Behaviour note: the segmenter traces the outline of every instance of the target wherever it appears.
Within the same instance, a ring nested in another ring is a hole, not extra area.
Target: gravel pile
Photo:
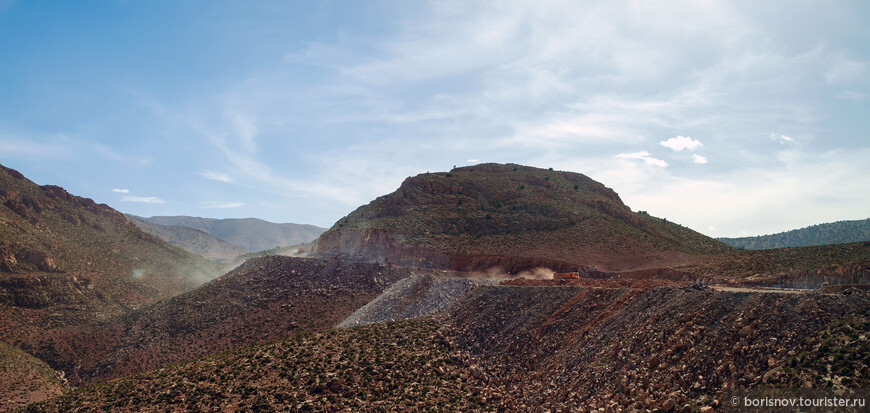
[[[486,279],[445,278],[429,275],[414,274],[395,283],[375,299],[356,311],[335,327],[344,328],[364,325],[381,322],[404,320],[423,317],[441,312],[458,300],[464,297],[480,285],[495,285],[498,281]]]

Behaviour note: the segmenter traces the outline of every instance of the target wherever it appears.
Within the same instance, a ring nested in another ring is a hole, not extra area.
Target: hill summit
[[[498,268],[513,273],[541,266],[568,271],[592,267],[604,271],[620,271],[679,262],[690,256],[728,251],[730,246],[666,220],[634,212],[622,202],[616,192],[582,174],[510,164],[482,164],[436,173],[427,173],[407,178],[395,192],[378,198],[341,219],[320,237],[315,250],[316,254],[357,260],[382,262],[389,259],[396,264],[462,270],[483,270]]]

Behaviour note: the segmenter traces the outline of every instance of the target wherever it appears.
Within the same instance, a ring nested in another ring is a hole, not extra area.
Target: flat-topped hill
[[[470,167],[455,168],[449,172],[427,173],[407,178],[395,192],[378,198],[341,219],[320,237],[315,252],[324,256],[344,254],[343,258],[383,262],[389,257],[396,264],[467,270],[482,270],[494,267],[513,272],[540,266],[568,270],[591,265],[600,270],[623,270],[652,265],[660,266],[693,255],[725,252],[731,250],[727,245],[682,226],[642,213],[633,212],[614,191],[582,174],[508,164],[483,164]]]

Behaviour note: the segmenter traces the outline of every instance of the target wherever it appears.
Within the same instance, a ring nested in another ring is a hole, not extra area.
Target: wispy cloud
[[[699,140],[692,139],[691,137],[677,136],[666,140],[659,143],[663,146],[669,148],[675,151],[681,151],[685,149],[693,150],[703,145]]]
[[[125,194],[129,194],[131,190],[127,189],[116,188],[111,190],[113,192]]]
[[[794,142],[794,138],[787,136],[783,134],[772,133],[768,136],[773,140],[783,144],[788,143]]]
[[[640,152],[617,154],[615,158],[626,159],[639,160],[643,160],[645,164],[664,168],[668,166],[667,162],[663,160],[652,157],[649,152],[645,151],[640,151]]]
[[[830,68],[825,72],[824,77],[827,83],[832,84],[837,84],[846,82],[863,76],[867,64],[861,61],[844,57],[840,55],[835,55],[830,61]]]
[[[164,200],[157,197],[150,197],[128,196],[124,196],[120,201],[127,202],[137,203],[158,204],[163,204],[167,203]]]
[[[106,159],[135,167],[143,167],[148,165],[154,161],[150,156],[132,156],[121,153],[106,145],[96,143],[92,143],[88,145],[90,149]]]
[[[852,90],[848,90],[837,94],[837,98],[841,99],[857,101],[862,101],[868,98],[868,94],[861,92]]]
[[[207,179],[227,183],[232,183],[233,179],[229,175],[215,172],[207,170],[199,172],[199,174]]]
[[[808,27],[803,36],[792,36],[793,27],[771,17],[765,7],[716,0],[690,3],[599,2],[469,3],[439,0],[400,9],[373,3],[369,11],[382,17],[382,30],[372,34],[364,26],[332,40],[316,40],[301,48],[280,44],[286,59],[277,65],[262,64],[215,89],[155,106],[176,139],[192,139],[203,152],[180,176],[235,184],[231,188],[279,199],[272,211],[318,209],[310,214],[325,223],[374,198],[395,189],[405,176],[466,161],[514,162],[584,172],[635,197],[653,176],[684,189],[731,179],[741,171],[763,171],[804,155],[800,144],[831,128],[829,107],[854,103],[820,104],[831,97],[853,100],[866,99],[866,64],[854,53],[842,52],[838,41],[817,42],[823,26]],[[830,5],[794,13],[830,24],[849,6]],[[823,145],[833,149],[849,139],[833,133]],[[264,206],[264,200],[246,199],[245,212]],[[242,199],[210,193],[206,199]],[[791,136],[772,134],[766,139],[768,131],[789,131]],[[788,151],[772,148],[772,141],[781,142]],[[715,223],[727,233],[733,226]],[[204,205],[195,200],[184,205]]]
[[[242,207],[246,204],[242,202],[207,202],[201,205],[202,208],[211,209],[226,209]]]
[[[75,143],[67,136],[63,134],[56,134],[45,136],[4,131],[0,130],[0,159],[9,156],[62,159],[70,156],[74,153],[75,147]]]

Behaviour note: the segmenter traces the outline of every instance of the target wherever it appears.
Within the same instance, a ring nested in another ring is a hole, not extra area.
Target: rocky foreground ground
[[[57,399],[31,406],[28,410],[57,412],[78,410],[135,412],[150,411],[281,411],[472,411],[485,408],[487,401],[483,397],[486,385],[473,376],[448,347],[437,323],[431,320],[412,320],[313,333],[299,333],[267,345],[241,348],[228,353],[157,369],[147,374],[120,379],[74,392]]]
[[[755,291],[721,291],[701,286],[599,281],[578,282],[587,285],[534,281],[479,286],[433,317],[365,326],[295,334],[270,344],[241,348],[231,352],[164,367],[146,374],[81,389],[59,399],[30,407],[37,411],[63,411],[81,409],[130,411],[221,410],[406,411],[410,410],[473,411],[693,411],[722,408],[726,391],[737,388],[865,388],[870,386],[870,341],[870,296],[866,291],[847,289],[834,294]],[[373,306],[367,317],[395,315],[397,308],[429,308],[439,304],[419,302],[446,297],[424,293],[433,289],[418,275],[392,291],[421,292],[407,295],[403,306]]]
[[[557,410],[585,408],[687,410],[704,406],[720,407],[724,393],[729,389],[755,387],[867,388],[870,383],[870,343],[867,336],[870,329],[870,296],[856,288],[839,294],[716,291],[705,287],[621,288],[482,286],[445,314],[445,334],[474,373],[496,391],[487,398],[504,399],[508,406],[522,410],[540,408]]]
[[[196,290],[121,317],[82,327],[52,330],[33,335],[18,345],[49,363],[55,369],[64,371],[73,385],[80,386],[127,374],[141,373],[166,364],[226,351],[240,346],[257,344],[281,338],[298,331],[324,330],[330,328],[373,299],[394,282],[410,275],[410,269],[362,263],[272,256],[252,259],[229,273]]]

